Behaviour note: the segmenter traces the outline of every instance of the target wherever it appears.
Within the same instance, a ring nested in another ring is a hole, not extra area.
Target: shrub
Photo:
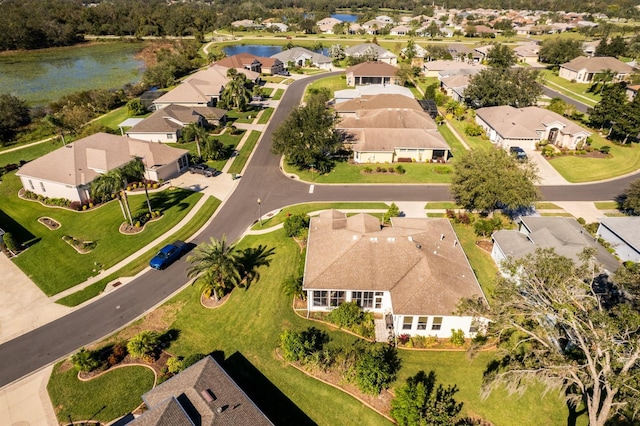
[[[4,243],[9,251],[16,252],[19,250],[20,246],[16,239],[15,238],[12,233],[8,232],[6,232],[2,237]]]
[[[608,155],[610,152],[611,148],[612,147],[605,145],[601,147],[600,146],[599,151],[603,154]]]
[[[281,342],[280,346],[283,352],[284,359],[288,361],[298,361],[304,364],[314,352],[321,351],[324,345],[328,340],[328,335],[324,332],[312,326],[306,330],[299,333],[285,329],[280,338]]]
[[[464,213],[458,213],[456,216],[455,221],[462,224],[467,225],[471,223],[471,218],[467,213],[463,212]]]
[[[182,359],[178,357],[172,357],[167,360],[166,367],[167,365],[167,370],[169,373],[176,374],[183,370],[184,368]]]
[[[384,172],[383,171],[382,167],[378,166],[377,166],[375,170],[376,170],[377,174],[378,173]]]
[[[289,216],[285,219],[283,227],[285,232],[288,237],[297,237],[301,235],[302,230],[307,229],[309,225],[309,217],[305,214],[302,213]]]
[[[408,343],[410,339],[410,335],[406,334],[399,334],[397,338],[399,343],[403,345],[406,345],[407,341]]]
[[[396,375],[401,365],[401,361],[398,356],[396,348],[385,344],[373,344],[369,348],[356,362],[354,379],[359,389],[364,393],[372,395],[378,395],[382,389],[386,389],[396,379]]]
[[[449,219],[455,219],[456,215],[454,211],[455,210],[450,209],[446,209],[446,217]]]
[[[71,361],[76,369],[81,372],[89,372],[94,370],[100,366],[100,362],[95,351],[90,351],[83,348],[71,357]]]
[[[339,306],[331,311],[328,316],[328,320],[342,328],[342,327],[349,328],[356,324],[362,323],[363,317],[363,312],[356,302],[346,302],[339,305]]]
[[[451,174],[453,171],[454,170],[450,167],[449,166],[437,165],[438,166],[434,166],[434,172],[438,174]]]
[[[451,329],[451,334],[450,341],[453,345],[458,346],[463,346],[465,342],[465,336],[464,332],[460,329],[456,330],[455,329]]]
[[[297,297],[303,300],[305,293],[303,289],[303,275],[290,275],[282,282],[283,291],[286,296],[293,297]]]
[[[387,169],[389,173],[393,173],[395,172],[395,168],[393,167],[388,167]]]
[[[490,235],[497,230],[502,229],[502,222],[499,217],[495,217],[491,219],[481,219],[477,220],[474,224],[474,230],[476,235],[485,237]]]
[[[369,174],[373,172],[373,169],[370,167],[368,166],[363,168],[363,172]]]
[[[401,174],[407,173],[406,172],[405,168],[401,165],[397,165],[395,168],[396,173]]]
[[[464,131],[466,135],[474,137],[481,136],[484,132],[484,131],[480,125],[475,123],[471,123],[466,126]]]
[[[548,157],[549,157],[554,155],[555,151],[554,147],[551,145],[545,145],[542,149],[542,155]]]
[[[577,220],[577,221],[579,224],[584,226],[586,224],[586,220],[584,218],[580,217]]]
[[[130,355],[135,358],[145,358],[152,355],[159,343],[159,336],[156,332],[150,331],[144,331],[130,339],[127,343],[127,349]]]
[[[182,365],[183,369],[185,369],[194,364],[207,356],[205,354],[197,353],[188,356],[182,360]]]
[[[400,215],[400,211],[396,204],[394,203],[393,202],[383,216],[383,223],[385,224],[389,224],[391,220],[392,217],[397,217]]]

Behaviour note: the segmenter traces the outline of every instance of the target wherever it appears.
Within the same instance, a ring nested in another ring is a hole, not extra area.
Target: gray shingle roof
[[[299,47],[293,47],[293,48],[285,50],[276,54],[272,55],[271,58],[277,58],[285,64],[291,61],[295,61],[299,58],[304,55],[309,55],[313,63],[331,63],[332,59],[324,55],[317,53],[305,48]]]
[[[398,56],[388,50],[383,48],[376,44],[372,43],[364,43],[359,45],[348,47],[345,51],[346,56],[359,56],[368,50],[372,50],[377,53],[379,58],[394,58]]]
[[[484,295],[470,266],[454,231],[447,219],[437,218],[392,218],[393,226],[381,228],[377,218],[364,214],[349,217],[344,225],[344,214],[336,216],[335,212],[325,212],[311,219],[304,279],[304,289],[314,289],[390,291],[394,314],[407,315],[451,315],[461,298]],[[334,221],[341,221],[339,226],[334,226]],[[366,222],[366,227],[359,226]]]
[[[189,107],[178,105],[170,105],[162,109],[156,111],[141,122],[129,129],[127,133],[169,132],[175,131],[191,123],[196,123],[202,118],[206,119],[211,118],[219,119],[226,114],[225,110],[209,107]]]
[[[634,68],[615,58],[611,57],[590,57],[580,56],[560,66],[574,71],[578,71],[585,68],[588,72],[601,72],[608,69],[620,73],[630,73],[634,71]]]
[[[600,223],[637,251],[640,252],[640,217],[636,216],[637,217],[606,217],[601,219]]]
[[[422,108],[416,100],[400,94],[385,94],[381,95],[363,95],[362,97],[335,104],[334,109],[338,112],[353,112],[361,110],[367,110],[387,108],[413,109],[418,111],[422,111]]]
[[[418,129],[437,130],[437,126],[434,120],[426,113],[415,109],[397,108],[385,108],[387,109],[364,110],[357,111],[355,116],[344,117],[335,127],[339,129],[360,128],[409,128]]]

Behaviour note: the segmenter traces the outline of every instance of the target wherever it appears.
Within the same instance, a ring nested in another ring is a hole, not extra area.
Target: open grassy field
[[[260,244],[276,248],[276,254],[270,267],[261,269],[261,279],[246,290],[235,290],[224,305],[214,310],[204,309],[198,301],[199,290],[191,285],[162,307],[171,323],[168,328],[179,330],[179,337],[167,349],[175,355],[186,356],[196,353],[212,353],[226,360],[223,364],[229,373],[268,416],[277,424],[362,425],[389,425],[388,421],[346,394],[303,374],[280,360],[274,353],[283,330],[289,329],[297,331],[313,326],[327,331],[333,340],[349,343],[355,338],[339,331],[331,330],[319,323],[313,323],[295,315],[291,307],[291,300],[282,294],[281,283],[286,276],[295,272],[302,257],[299,246],[280,231],[246,238],[240,242],[240,248]],[[463,403],[463,414],[479,416],[497,425],[539,425],[542,418],[548,424],[565,424],[567,414],[565,405],[553,394],[541,397],[540,388],[535,388],[520,397],[507,397],[504,392],[496,392],[484,401],[480,399],[480,385],[484,371],[493,358],[493,353],[482,353],[470,362],[464,352],[442,352],[400,351],[402,366],[396,386],[406,378],[420,370],[435,371],[440,381],[446,384],[456,384],[460,390],[456,398]],[[586,424],[579,419],[578,425]]]
[[[91,211],[77,212],[64,209],[43,206],[36,202],[23,200],[16,195],[22,184],[13,172],[4,176],[0,191],[2,202],[1,216],[4,230],[13,233],[20,243],[28,243],[30,247],[13,260],[47,295],[53,295],[77,284],[120,261],[155,239],[182,219],[202,195],[181,189],[167,190],[150,194],[152,208],[163,212],[163,218],[147,224],[143,232],[132,235],[124,235],[117,231],[124,219],[117,201],[113,201]],[[84,241],[94,241],[98,244],[89,254],[81,254],[61,239],[62,235],[69,235]],[[145,195],[130,195],[131,210],[134,215],[146,209]],[[44,216],[52,218],[61,224],[60,228],[52,231],[37,220]]]
[[[605,158],[598,158],[578,156],[565,156],[555,157],[549,160],[550,164],[568,181],[574,183],[602,180],[621,176],[636,171],[640,169],[640,146],[634,143],[622,145],[611,142],[607,140],[594,131],[591,137],[593,140],[592,146],[596,150],[603,146],[610,146],[610,155]],[[621,193],[625,188],[620,188]]]

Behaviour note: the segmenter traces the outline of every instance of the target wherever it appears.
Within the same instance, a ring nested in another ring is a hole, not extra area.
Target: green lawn
[[[76,306],[100,294],[108,283],[120,277],[128,277],[133,276],[148,266],[149,259],[161,248],[167,244],[178,239],[181,240],[187,240],[207,222],[215,212],[220,205],[221,201],[213,197],[209,197],[201,208],[189,222],[189,223],[126,266],[97,282],[90,285],[82,290],[69,295],[56,301],[56,302],[65,306]]]
[[[264,96],[269,97],[271,97],[272,94],[274,89],[272,88],[270,88],[262,87],[261,90]]]
[[[560,77],[553,71],[544,69],[540,72],[547,81],[547,85],[553,89],[573,99],[577,100],[590,106],[593,106],[601,100],[601,96],[586,91],[591,87],[591,84],[577,83],[573,83],[570,81]]]
[[[442,135],[450,147],[451,148],[454,159],[462,156],[466,151],[466,149],[460,141],[449,128],[448,126],[444,125],[440,125],[438,128],[438,132]]]
[[[453,202],[429,202],[425,204],[425,209],[461,209],[462,207],[455,204],[457,203]]]
[[[277,89],[275,93],[273,94],[272,99],[273,100],[280,100],[282,97],[284,93],[284,90],[282,89]]]
[[[261,133],[257,131],[251,131],[237,155],[233,160],[233,162],[229,168],[228,173],[235,173],[237,174],[241,173],[259,138]]]
[[[263,110],[257,122],[257,124],[267,124],[269,121],[274,111],[274,108],[265,108],[267,109]]]
[[[310,322],[295,315],[291,308],[291,300],[283,296],[280,286],[283,278],[296,271],[303,255],[296,243],[284,237],[283,230],[259,236],[249,236],[240,242],[240,247],[261,244],[276,248],[276,254],[270,267],[261,269],[261,279],[246,290],[235,290],[228,301],[218,309],[207,310],[198,303],[198,288],[190,286],[166,304],[167,311],[175,311],[175,319],[167,328],[180,330],[179,338],[167,349],[178,356],[213,352],[226,359],[224,365],[230,375],[240,383],[248,394],[276,424],[307,424],[311,422],[321,425],[390,425],[388,421],[346,394],[305,375],[277,358],[274,351],[278,344],[280,335],[284,329],[300,330],[313,326],[327,331],[332,339],[347,343],[353,341],[353,337],[342,332],[329,330],[322,324]],[[492,353],[483,353],[470,362],[464,352],[437,352],[401,351],[402,365],[399,379],[394,386],[419,370],[435,370],[442,383],[456,383],[461,390],[456,396],[463,404],[463,413],[482,417],[495,424],[511,424],[538,425],[542,419],[549,424],[561,424],[566,421],[566,409],[564,404],[552,394],[542,398],[539,388],[525,393],[523,397],[508,397],[502,392],[497,392],[485,401],[480,400],[479,389],[483,373],[492,358]]]
[[[469,136],[465,133],[465,129],[467,125],[472,123],[470,121],[464,120],[461,121],[454,119],[448,121],[460,136],[464,139],[468,146],[472,149],[483,149],[487,150],[492,147],[492,143],[487,139],[482,139],[481,137],[473,136]]]
[[[63,209],[42,206],[38,203],[19,199],[17,193],[21,186],[20,181],[13,172],[4,176],[0,191],[2,202],[2,217],[3,229],[14,234],[20,242],[29,243],[30,247],[13,260],[47,295],[52,295],[78,284],[97,274],[101,268],[105,269],[117,263],[156,238],[181,220],[202,195],[181,189],[167,190],[151,194],[152,208],[162,211],[164,216],[159,220],[148,224],[143,232],[133,235],[123,235],[117,229],[124,220],[117,200],[91,211],[81,213]],[[97,241],[97,247],[88,254],[80,254],[60,238],[64,235],[69,235],[85,241]],[[134,215],[146,209],[145,195],[130,195],[131,210]],[[63,225],[59,229],[51,231],[36,220],[43,216],[51,217]]]
[[[274,83],[279,84],[277,83],[282,83],[282,82],[287,79],[285,77],[275,76],[262,76],[261,79],[267,82]]]
[[[243,129],[239,135],[231,135],[228,129],[223,134],[219,135],[212,134],[213,138],[217,139],[225,145],[229,147],[229,152],[232,152],[239,143],[243,136],[245,131]],[[196,155],[197,153],[197,147],[195,142],[191,142],[187,143],[169,143],[166,145],[173,147],[188,150],[191,154]],[[224,158],[220,160],[210,161],[206,162],[209,166],[220,170],[225,166],[229,158]]]
[[[111,111],[102,116],[96,121],[105,126],[113,130],[120,132],[118,125],[128,118],[143,118],[147,117],[152,114],[149,113],[138,116],[133,117],[129,116],[128,111],[126,106],[124,106]]]
[[[324,175],[306,170],[301,171],[285,163],[284,169],[286,173],[296,174],[303,180],[310,182],[327,183],[446,183],[450,183],[452,174],[444,172],[453,168],[450,164],[418,163],[370,164],[350,164],[346,162],[338,162],[332,171]],[[393,173],[365,173],[361,171],[367,167],[374,169],[379,166],[386,169],[395,167],[399,164],[407,171],[403,174]]]
[[[606,158],[592,158],[577,156],[562,156],[553,158],[548,162],[568,181],[574,183],[603,180],[616,177],[637,171],[640,167],[640,146],[633,144],[621,145],[611,142],[594,132],[591,137],[593,141],[592,147],[597,150],[602,146],[610,146],[610,155]]]
[[[116,369],[102,376],[87,382],[82,382],[77,379],[77,372],[73,367],[64,371],[63,363],[57,363],[47,387],[59,424],[67,424],[70,418],[75,421],[91,419],[106,422],[116,419],[130,412],[142,403],[141,395],[152,389],[154,382],[154,373],[146,367],[134,366]]]
[[[298,204],[285,207],[279,211],[279,213],[271,217],[262,220],[262,226],[257,222],[251,229],[256,230],[269,228],[284,222],[284,221],[288,215],[305,214],[316,211],[330,209],[350,209],[354,210],[377,209],[388,209],[388,205],[382,202],[365,203],[359,202],[347,202],[327,203],[320,202],[316,203],[312,203]]]
[[[336,76],[327,77],[319,79],[315,81],[308,85],[305,92],[304,99],[306,100],[307,96],[311,89],[323,88],[324,87],[329,89],[330,93],[330,98],[334,98],[334,92],[340,90],[347,89],[346,79],[344,75],[334,75]]]
[[[28,147],[13,151],[4,153],[0,153],[0,167],[10,163],[17,164],[22,160],[30,161],[40,157],[63,146],[62,142],[56,139],[41,143]]]
[[[543,210],[548,209],[546,210],[553,209],[562,209],[562,208],[553,203],[547,202],[539,202],[535,203],[535,208],[538,210]]]
[[[619,206],[617,202],[613,201],[608,201],[604,202],[595,202],[594,204],[597,210],[617,210]]]
[[[261,108],[258,106],[252,105],[249,106],[247,111],[240,111],[236,109],[230,110],[227,113],[227,120],[235,123],[239,123],[252,124]]]

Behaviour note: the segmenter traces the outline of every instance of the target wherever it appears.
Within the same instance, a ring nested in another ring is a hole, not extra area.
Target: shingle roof
[[[399,108],[384,108],[386,109],[364,110],[357,111],[355,116],[343,117],[335,127],[339,129],[358,128],[407,128],[433,130],[437,130],[437,126],[434,120],[426,113],[415,109]]]
[[[388,50],[383,48],[376,44],[372,43],[365,43],[349,47],[344,51],[347,56],[358,56],[362,55],[365,51],[372,50],[376,52],[379,58],[394,58],[398,56]]]
[[[464,69],[473,69],[479,71],[486,68],[486,66],[480,64],[472,63],[471,64],[464,62],[452,60],[438,60],[434,61],[425,62],[423,65],[424,68],[430,71],[456,71]]]
[[[636,216],[637,217],[607,217],[600,219],[600,223],[637,251],[640,252],[640,217]]]
[[[521,217],[522,224],[531,232],[528,236],[522,232],[514,230],[500,230],[493,234],[494,241],[498,244],[505,256],[515,259],[519,259],[529,254],[533,254],[538,248],[554,248],[557,254],[567,257],[577,262],[579,255],[585,247],[592,247],[597,249],[596,260],[612,273],[619,267],[618,261],[589,235],[574,218],[562,217]]]
[[[398,94],[386,94],[384,95],[372,95],[374,96],[364,95],[359,98],[354,99],[339,103],[334,106],[335,111],[340,112],[350,112],[362,110],[389,108],[414,109],[418,111],[422,111],[420,104],[414,99]]]
[[[520,109],[505,105],[505,106],[486,107],[476,110],[476,115],[484,121],[504,138],[521,139],[539,139],[537,132],[545,129],[545,125],[555,122],[560,122],[565,126],[559,131],[563,134],[569,134],[574,135],[580,133],[590,134],[592,133],[560,115],[552,111],[534,106]]]
[[[272,58],[276,58],[286,64],[288,62],[297,60],[300,56],[305,54],[311,57],[312,62],[317,63],[328,63],[333,62],[331,58],[321,54],[317,53],[305,48],[299,47],[293,47],[293,48],[285,50],[271,56]]]
[[[162,109],[156,111],[148,117],[128,130],[127,133],[171,132],[181,128],[190,123],[197,123],[201,117],[206,119],[211,118],[219,119],[226,114],[225,110],[209,107],[189,107],[177,105],[170,105]]]
[[[363,128],[359,129],[347,129],[343,131],[348,135],[351,146],[354,151],[387,152],[402,148],[444,149],[449,150],[449,146],[440,133],[424,129],[408,129],[398,128],[394,129],[382,128]]]
[[[20,168],[17,175],[30,177],[75,186],[89,183],[101,173],[120,167],[129,162],[135,157],[141,157],[147,168],[168,164],[176,161],[188,152],[187,150],[173,148],[163,144],[138,140],[105,133],[97,133],[85,138],[80,139],[26,164]]]
[[[145,394],[142,397],[149,410],[129,424],[133,426],[180,425],[191,425],[190,421],[202,425],[225,425],[244,426],[273,425],[270,421],[211,356],[208,356]],[[189,413],[193,410],[197,410],[190,415],[198,417],[190,420]],[[163,411],[159,416],[156,410]]]
[[[388,76],[396,76],[399,69],[392,65],[383,62],[377,61],[368,61],[350,67],[346,69],[346,73],[348,74],[352,73],[357,76],[367,76],[371,77]]]
[[[611,57],[590,57],[580,56],[566,63],[561,65],[561,67],[569,69],[573,71],[577,71],[585,69],[589,72],[601,72],[608,69],[620,73],[633,73],[634,68],[615,58]]]
[[[334,228],[332,224],[336,219],[331,215],[325,213],[311,219],[308,243],[304,282],[304,289],[362,290],[371,291],[390,291],[394,314],[405,315],[450,315],[455,310],[459,300],[464,297],[483,296],[482,291],[448,220],[441,218],[392,218],[393,226],[380,228],[378,220],[374,218],[377,226],[364,231],[352,224],[365,220],[366,213],[349,217],[345,227]]]
[[[252,54],[244,52],[246,53],[240,53],[230,56],[225,57],[215,62],[214,65],[217,65],[228,68],[244,68],[245,66],[249,66],[255,62],[260,62],[259,58]]]

